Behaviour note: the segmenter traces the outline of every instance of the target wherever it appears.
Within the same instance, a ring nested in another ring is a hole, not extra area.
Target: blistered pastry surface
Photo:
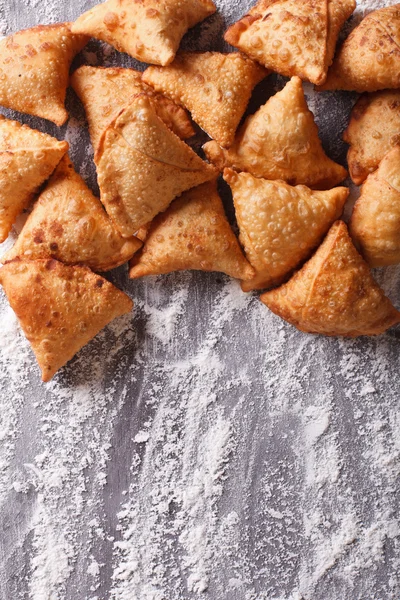
[[[1,555],[0,594],[6,598],[74,600],[155,600],[301,600],[390,600],[400,597],[398,574],[398,457],[399,441],[398,396],[399,333],[396,327],[377,339],[340,340],[303,334],[268,311],[258,298],[241,292],[239,284],[217,273],[183,272],[129,282],[124,267],[111,273],[110,280],[135,298],[135,312],[115,321],[89,345],[44,389],[32,354],[1,292],[0,301],[0,534],[4,551]],[[0,2],[0,24],[5,34],[43,22],[71,21],[97,3],[93,0],[50,1],[20,0]],[[316,95],[305,85],[307,99],[316,119],[325,151],[335,161],[345,165],[347,146],[340,141],[357,95],[328,92]],[[23,122],[70,142],[73,165],[96,192],[95,170],[83,110],[69,91],[66,104],[73,117],[63,129],[26,116]],[[251,7],[249,0],[217,0],[218,13],[194,29],[184,41],[185,51],[228,50],[221,41],[223,30]],[[93,41],[83,55],[89,64],[143,67]],[[373,273],[396,306],[400,307],[400,280],[397,266]],[[258,87],[258,102],[251,101],[250,112],[283,86],[283,79],[270,77]],[[380,0],[360,1],[354,18],[383,5]],[[219,188],[230,217],[232,209],[226,187]],[[204,136],[193,141],[197,149],[208,139]]]

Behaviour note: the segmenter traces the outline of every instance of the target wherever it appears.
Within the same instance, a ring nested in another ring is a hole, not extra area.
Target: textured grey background
[[[49,388],[40,383],[37,370],[28,348],[22,341],[21,380],[15,381],[5,367],[0,374],[1,406],[13,403],[15,426],[9,442],[5,439],[2,451],[9,459],[2,481],[6,488],[0,510],[0,599],[80,600],[117,598],[121,600],[186,600],[200,596],[208,600],[274,599],[279,600],[396,600],[400,598],[398,517],[399,401],[399,330],[395,328],[379,339],[341,340],[302,335],[273,316],[251,295],[234,309],[239,294],[221,274],[181,273],[141,282],[128,282],[125,267],[110,274],[111,280],[131,294],[137,309],[127,321],[128,336],[120,336],[118,349],[112,328],[107,330],[78,355]],[[8,33],[42,22],[71,20],[96,3],[90,0],[65,3],[6,0],[0,15]],[[329,156],[344,163],[346,148],[339,140],[355,97],[350,94],[327,94],[322,102],[306,87]],[[221,35],[227,24],[242,15],[251,2],[218,1],[219,12],[185,36],[184,47],[197,50],[224,49]],[[190,532],[200,524],[205,525],[207,589],[201,593],[191,588],[190,573],[200,569],[187,563],[181,533]],[[125,563],[114,547],[129,526],[135,527],[127,546],[137,547],[138,566],[124,589],[113,582],[112,571]],[[64,533],[71,547],[69,576],[64,564],[59,575],[41,578],[41,589],[32,587],[40,569],[32,558],[46,554],[57,572],[57,542]],[[88,135],[83,131],[72,142],[71,154],[76,167],[95,191],[96,181]],[[213,431],[220,440],[219,423],[227,424],[231,436],[220,474],[204,463],[212,448]],[[204,481],[215,481],[215,489],[200,491],[195,512],[187,510],[181,493],[199,472],[208,474]],[[104,65],[142,66],[92,41],[87,48]],[[400,285],[397,268],[376,274],[395,303],[400,306]],[[252,111],[282,85],[283,79],[271,77],[259,86],[248,110]],[[12,113],[18,120],[63,139],[67,130],[37,119]],[[153,332],[155,308],[159,308],[161,329],[170,305],[175,321],[165,340]],[[308,420],[319,411],[329,419],[309,446]],[[85,115],[71,90],[66,103],[71,115],[82,124]],[[81,386],[87,386],[87,417],[78,420],[72,406],[81,414]],[[93,556],[101,566],[94,591],[93,578],[86,573]],[[58,487],[49,484],[48,474],[62,467],[65,473]],[[36,545],[47,538],[39,517],[50,524],[47,554]],[[144,429],[151,431],[149,442],[138,446],[133,437]],[[230,217],[233,213],[229,193],[222,183],[220,188]],[[125,521],[117,515],[127,500],[131,509]],[[93,535],[93,521],[104,529],[104,535]],[[193,143],[197,149],[205,136],[200,133]],[[97,484],[103,472],[108,480],[104,487]],[[23,491],[12,486],[14,481],[24,481]],[[81,53],[75,64],[86,60]],[[159,507],[167,501],[168,511]]]

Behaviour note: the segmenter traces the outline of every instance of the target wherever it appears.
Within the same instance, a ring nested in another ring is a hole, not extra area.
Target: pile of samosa
[[[400,315],[371,276],[370,267],[400,263],[400,4],[369,13],[336,50],[340,30],[355,8],[356,0],[261,0],[225,33],[225,40],[240,52],[177,52],[185,32],[217,11],[212,0],[108,0],[80,16],[74,23],[42,25],[16,33],[0,41],[0,106],[47,119],[60,126],[69,118],[64,103],[69,83],[85,107],[101,196],[94,196],[68,159],[68,143],[0,116],[0,243],[6,240],[18,216],[35,202],[15,244],[3,255],[0,281],[36,356],[45,382],[114,318],[132,310],[132,299],[98,274],[129,262],[131,279],[189,269],[222,272],[240,280],[244,291],[265,290],[260,299],[274,312],[303,331],[334,336],[377,335],[400,321]],[[304,95],[302,79],[315,84],[318,90],[348,90],[363,93],[354,107],[343,139],[349,144],[348,161],[350,176],[356,185],[364,184],[347,229],[341,217],[350,189],[338,186],[347,176],[347,171],[325,154]],[[143,73],[127,68],[82,66],[69,75],[71,62],[92,36],[150,65]],[[273,71],[290,78],[285,86],[242,122],[254,88]],[[231,188],[239,232],[238,241],[227,220],[217,186],[219,173]],[[211,139],[203,147],[207,163],[184,141],[195,134],[192,119]]]

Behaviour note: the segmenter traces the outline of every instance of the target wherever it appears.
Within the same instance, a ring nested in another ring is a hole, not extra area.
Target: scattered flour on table
[[[322,600],[392,600],[400,597],[400,535],[399,516],[400,432],[397,337],[391,333],[378,340],[328,340],[302,335],[273,316],[255,297],[241,292],[236,282],[188,272],[128,285],[136,305],[135,314],[113,322],[48,385],[40,384],[32,353],[2,293],[0,299],[0,493],[2,552],[0,597],[39,600]],[[71,156],[83,177],[95,181],[92,157],[81,114],[69,121],[65,135],[71,146]],[[60,19],[59,2],[26,1],[23,7],[39,21],[54,22]],[[201,49],[207,49],[224,24],[218,15],[200,27]],[[399,276],[397,268],[376,274],[394,301],[399,301]],[[323,125],[330,97],[306,90],[311,108]],[[0,34],[14,30],[8,4],[0,0]],[[382,2],[359,2],[357,17],[378,7]],[[230,20],[243,12],[243,2],[229,2]],[[90,63],[97,56],[90,51]]]
[[[156,330],[146,330],[154,350],[151,370],[141,367],[149,358],[137,347],[135,328],[129,319],[122,318],[99,337],[91,351],[81,353],[66,373],[75,380],[72,388],[58,379],[45,388],[38,384],[33,407],[26,391],[29,376],[36,380],[28,345],[4,301],[1,306],[1,334],[5,342],[0,354],[3,377],[1,381],[2,446],[1,497],[22,497],[30,508],[18,528],[17,547],[29,549],[28,590],[32,600],[71,598],[78,583],[88,599],[144,600],[202,598],[290,599],[340,599],[328,588],[333,576],[358,598],[364,598],[356,586],[369,586],[384,563],[387,544],[399,545],[399,524],[393,502],[399,475],[399,418],[389,382],[389,342],[373,342],[367,351],[355,341],[333,342],[339,355],[338,378],[332,377],[328,363],[323,361],[327,347],[284,326],[250,295],[242,294],[236,282],[225,282],[210,303],[208,327],[183,359],[172,352],[176,336],[187,342],[191,333],[187,324],[173,318],[169,325],[169,341]],[[116,504],[115,530],[109,527],[104,502],[114,449],[114,429],[128,401],[126,382],[133,382],[143,376],[142,420],[131,422],[129,483]],[[164,319],[160,306],[165,306],[165,320],[170,321],[169,288],[153,281],[142,295],[140,311],[150,319]],[[260,373],[256,380],[246,365],[223,360],[229,346],[231,358],[238,357],[246,334],[253,344],[257,334],[263,343],[253,355]],[[360,482],[351,481],[353,452],[369,485],[362,492],[370,504],[365,515],[359,499]],[[190,279],[175,279],[179,315],[190,309]],[[24,457],[17,441],[34,422],[37,439]],[[398,591],[397,564],[393,558],[393,574],[378,597],[389,598]],[[344,437],[348,420],[352,422],[352,432],[358,436],[355,449]],[[104,554],[97,549],[107,550],[114,570],[107,584]],[[338,402],[334,389],[339,383],[352,403]],[[132,366],[123,347],[135,352],[139,366]],[[366,359],[375,369],[366,380],[363,368]],[[387,396],[378,403],[373,396],[385,385]],[[243,321],[240,336],[231,324]],[[165,351],[158,354],[160,338]],[[159,306],[152,304],[158,293]]]

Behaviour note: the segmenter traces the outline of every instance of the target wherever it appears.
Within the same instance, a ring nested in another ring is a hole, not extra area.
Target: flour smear
[[[377,340],[336,340],[304,335],[269,313],[256,296],[241,293],[238,283],[218,274],[178,273],[129,283],[123,267],[110,276],[135,299],[134,314],[120,318],[104,330],[47,385],[41,383],[33,355],[4,296],[0,293],[0,520],[1,541],[0,598],[6,600],[388,600],[400,599],[399,486],[400,465],[399,366],[399,333],[395,328]],[[0,35],[39,23],[72,19],[96,2],[16,0],[12,3],[0,0]],[[342,156],[346,149],[340,140],[354,97],[344,94],[314,94],[309,85],[305,90],[325,144],[333,158]],[[95,172],[82,109],[71,93],[66,101],[73,118],[61,130],[46,124],[47,131],[70,141],[72,158],[78,170],[96,190]],[[228,23],[240,17],[250,2],[218,1],[219,13],[198,27],[185,39],[185,46],[194,49],[223,48],[220,35]],[[90,64],[135,64],[104,45],[92,41],[83,55]],[[400,306],[400,269],[390,268],[375,275],[396,305]],[[353,23],[383,1],[360,2]],[[283,83],[279,78],[261,90],[260,101]],[[43,129],[43,121],[24,116],[23,121]]]

